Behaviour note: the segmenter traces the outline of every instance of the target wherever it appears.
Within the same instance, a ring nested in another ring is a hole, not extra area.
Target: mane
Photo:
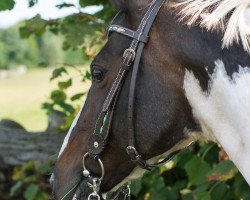
[[[235,42],[242,43],[244,49],[250,54],[250,0],[182,0],[175,3],[170,7],[174,7],[179,9],[180,20],[184,21],[188,26],[199,25],[206,28],[210,31],[212,30],[223,31],[224,34],[222,42],[222,48],[229,47]]]

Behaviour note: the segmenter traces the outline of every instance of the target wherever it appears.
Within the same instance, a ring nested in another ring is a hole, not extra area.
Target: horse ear
[[[118,10],[125,9],[126,8],[126,4],[125,1],[127,0],[110,0],[112,5],[114,5],[116,9],[117,8]]]

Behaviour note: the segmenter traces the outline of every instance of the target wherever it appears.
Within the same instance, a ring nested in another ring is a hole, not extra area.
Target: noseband
[[[96,199],[100,199],[99,193],[100,185],[105,173],[104,166],[100,158],[101,155],[105,148],[110,131],[114,109],[127,72],[132,69],[132,75],[130,83],[130,88],[128,106],[128,139],[129,143],[126,150],[131,159],[131,161],[140,167],[148,170],[164,164],[171,158],[169,157],[158,163],[154,164],[150,164],[145,160],[142,157],[136,149],[135,139],[134,118],[134,102],[136,81],[140,62],[145,44],[149,41],[149,32],[154,21],[160,9],[167,0],[153,0],[144,16],[143,17],[137,30],[135,31],[129,29],[118,25],[111,25],[109,28],[109,34],[116,32],[132,39],[132,41],[128,49],[124,50],[123,59],[119,71],[104,102],[102,109],[97,120],[93,134],[89,137],[88,144],[88,151],[83,158],[83,167],[84,169],[83,174],[85,178],[90,178],[90,172],[86,166],[86,159],[89,158],[96,160],[99,164],[102,170],[102,174],[100,178],[94,178],[89,185],[93,192],[89,196],[88,200]],[[123,199],[129,199],[129,195],[127,192]]]

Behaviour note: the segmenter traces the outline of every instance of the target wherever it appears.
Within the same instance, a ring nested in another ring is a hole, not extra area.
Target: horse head
[[[54,168],[53,179],[53,189],[57,199],[72,199],[75,193],[77,199],[87,199],[91,192],[86,179],[94,177],[101,177],[100,193],[104,194],[111,191],[115,191],[128,182],[142,175],[145,170],[138,167],[136,162],[131,162],[131,157],[127,152],[131,138],[128,134],[128,127],[131,127],[131,121],[127,116],[132,115],[134,143],[139,156],[149,163],[155,162],[162,156],[166,157],[188,146],[201,137],[212,139],[217,137],[201,133],[210,128],[205,126],[196,115],[193,95],[188,83],[192,82],[199,85],[198,93],[206,92],[209,88],[210,76],[216,68],[214,61],[222,59],[227,66],[225,70],[227,74],[232,75],[238,65],[246,66],[250,64],[249,56],[242,46],[235,44],[228,49],[221,49],[222,31],[214,32],[207,31],[197,26],[189,27],[179,19],[180,9],[183,5],[176,6],[175,2],[168,2],[162,5],[150,30],[149,38],[145,37],[139,39],[146,43],[136,73],[136,82],[132,99],[131,94],[131,82],[133,82],[133,69],[125,69],[126,74],[121,74],[121,65],[124,61],[124,53],[131,45],[132,38],[118,32],[125,31],[120,27],[125,27],[132,31],[137,29],[149,7],[154,1],[113,0],[114,4],[118,10],[122,10],[113,21],[116,26],[111,27],[113,31],[106,44],[93,61],[90,67],[92,78],[92,83],[85,103],[72,125],[65,139]],[[107,135],[99,137],[98,133],[104,131]],[[133,110],[128,106],[131,98]],[[114,85],[115,80],[119,83]],[[90,150],[92,155],[88,155]]]

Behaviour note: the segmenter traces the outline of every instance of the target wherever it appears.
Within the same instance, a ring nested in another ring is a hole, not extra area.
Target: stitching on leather
[[[117,90],[117,89],[119,86],[124,75],[125,71],[124,69],[121,74],[120,79],[119,79],[117,84],[115,88],[112,92],[112,97],[114,95]],[[106,107],[106,106],[105,105],[105,107]]]
[[[104,103],[104,104],[102,111],[106,106],[108,101],[114,87],[116,82],[119,77],[120,71],[121,73],[122,68],[120,68],[115,80],[110,90],[106,99]]]

